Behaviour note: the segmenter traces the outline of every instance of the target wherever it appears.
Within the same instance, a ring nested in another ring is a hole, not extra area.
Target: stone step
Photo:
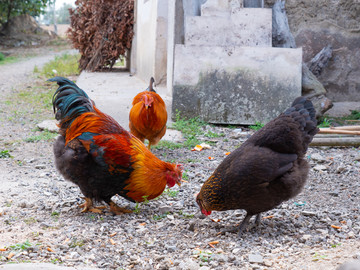
[[[202,45],[225,46],[249,46],[272,47],[272,9],[256,8],[241,8],[238,12],[234,13],[227,17],[189,16],[185,18],[185,45]]]
[[[241,8],[243,7],[243,0],[207,0],[201,7],[201,16],[208,16],[213,17],[215,16],[226,17],[230,15],[230,13],[233,13],[237,11]]]
[[[208,122],[220,124],[242,124],[246,125],[253,124],[257,121],[265,123],[276,117],[288,107],[296,97],[301,95],[302,48],[295,49],[264,47],[238,47],[206,46],[190,46],[179,44],[175,46],[174,68],[173,101],[172,108],[174,113],[178,109],[184,116],[192,118],[198,116]]]

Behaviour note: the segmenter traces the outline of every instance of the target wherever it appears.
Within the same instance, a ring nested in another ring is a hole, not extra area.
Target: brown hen
[[[247,213],[241,224],[236,228],[240,235],[253,215],[257,215],[257,224],[260,220],[260,213],[274,208],[283,202],[299,194],[304,186],[308,175],[309,167],[308,162],[303,158],[313,137],[318,131],[314,108],[311,102],[300,96],[295,100],[290,108],[259,130],[237,149],[230,154],[218,167],[202,187],[200,192],[197,196],[196,200],[203,214],[208,215],[213,211],[222,211],[238,209],[244,209]]]
[[[148,146],[149,150],[152,146],[156,145],[165,134],[166,130],[167,115],[166,106],[162,98],[157,94],[153,88],[154,79],[152,77],[148,89],[138,94],[134,97],[129,117],[129,126],[131,133],[141,140],[143,143],[146,138],[149,142]]]

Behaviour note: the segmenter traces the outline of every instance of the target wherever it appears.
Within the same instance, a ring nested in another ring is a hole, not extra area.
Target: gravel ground
[[[186,171],[188,183],[165,192],[157,199],[141,205],[130,203],[121,198],[117,198],[117,204],[133,209],[134,213],[115,217],[107,210],[101,215],[90,213],[80,213],[79,205],[82,195],[77,187],[63,179],[56,170],[53,161],[52,147],[53,141],[44,141],[29,143],[22,140],[30,135],[36,123],[29,114],[23,121],[9,121],[5,110],[0,109],[0,150],[9,149],[13,158],[0,158],[0,251],[0,268],[9,263],[51,263],[56,265],[91,268],[124,269],[334,269],[343,262],[360,259],[360,208],[359,204],[360,188],[360,148],[310,148],[307,156],[312,167],[306,187],[299,196],[264,214],[265,218],[259,227],[251,227],[240,239],[234,234],[217,235],[221,229],[238,224],[244,216],[244,211],[213,212],[210,219],[201,215],[194,199],[202,184],[224,158],[226,153],[236,148],[252,134],[252,130],[207,126],[203,128],[216,133],[223,133],[224,137],[210,139],[203,136],[203,141],[210,141],[213,147],[196,153],[186,149],[157,149],[153,152],[163,160],[182,162]],[[34,77],[14,75],[15,66],[6,68],[0,67],[1,74],[9,80],[1,81],[0,107],[12,89],[30,86]],[[20,65],[32,65],[34,58]],[[52,118],[52,111],[47,115]]]

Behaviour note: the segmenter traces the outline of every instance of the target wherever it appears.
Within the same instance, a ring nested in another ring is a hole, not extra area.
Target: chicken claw
[[[80,208],[83,208],[81,212],[83,213],[87,212],[91,212],[101,214],[103,213],[101,209],[107,208],[104,206],[95,207],[94,208],[92,199],[90,198],[85,197],[84,199],[85,201],[84,203],[79,205]]]
[[[118,215],[124,214],[127,213],[132,213],[132,211],[124,208],[122,208],[117,205],[113,202],[112,201],[109,203],[110,207],[110,211],[115,214]]]
[[[249,221],[252,216],[253,215],[247,214],[243,220],[240,224],[241,225],[231,228],[222,230],[220,233],[220,234],[224,234],[226,232],[238,232],[238,236],[241,237],[242,234],[247,227],[249,223]],[[256,226],[259,226],[260,222],[260,219],[261,215],[257,213],[255,222]]]

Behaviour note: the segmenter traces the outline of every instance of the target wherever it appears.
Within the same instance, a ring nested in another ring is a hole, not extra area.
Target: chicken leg
[[[245,229],[246,229],[249,223],[250,219],[253,215],[247,213],[245,217],[241,223],[239,224],[241,225],[231,228],[222,230],[220,233],[223,234],[226,232],[238,232],[238,236],[240,237]],[[261,215],[260,213],[256,215],[256,218],[255,223],[257,227],[259,225],[261,220],[260,219]]]
[[[110,211],[115,214],[118,215],[124,214],[127,213],[132,213],[132,211],[124,208],[122,208],[117,205],[112,201],[111,200],[109,204],[110,207]]]
[[[104,206],[95,207],[94,208],[92,199],[90,198],[85,197],[84,199],[85,201],[84,203],[79,205],[80,208],[83,208],[81,212],[83,213],[87,212],[91,212],[101,214],[103,213],[101,209],[107,208]]]

